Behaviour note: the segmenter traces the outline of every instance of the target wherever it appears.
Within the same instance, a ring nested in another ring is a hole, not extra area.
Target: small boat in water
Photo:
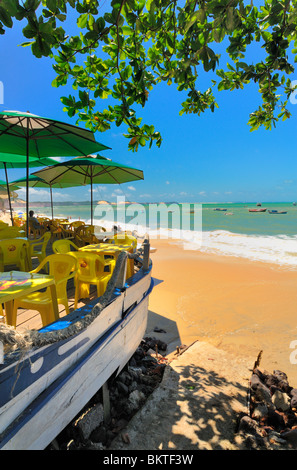
[[[212,210],[217,211],[227,211],[227,209],[223,208],[215,208]]]
[[[270,210],[268,212],[271,214],[287,214],[287,211]]]
[[[266,208],[263,208],[259,209],[249,209],[249,212],[266,212],[267,209]]]

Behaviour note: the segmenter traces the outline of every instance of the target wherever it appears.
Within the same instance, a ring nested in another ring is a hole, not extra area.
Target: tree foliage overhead
[[[262,126],[269,130],[279,120],[291,117],[287,105],[293,89],[289,76],[294,70],[297,48],[297,0],[271,0],[252,2],[235,0],[112,0],[108,8],[104,0],[0,0],[0,33],[4,34],[6,29],[13,27],[13,22],[23,20],[23,34],[26,40],[22,45],[31,47],[33,54],[39,58],[44,56],[53,58],[56,75],[53,85],[58,87],[72,82],[73,95],[60,98],[69,116],[75,116],[93,131],[106,131],[114,122],[117,127],[126,123],[130,149],[135,150],[149,142],[150,147],[154,141],[159,147],[162,138],[153,125],[143,124],[139,112],[139,105],[144,107],[154,86],[162,82],[175,86],[185,98],[182,103],[180,113],[194,113],[199,115],[209,108],[212,112],[217,105],[214,90],[231,90],[243,88],[251,82],[257,84],[262,100],[258,109],[251,112],[249,122],[252,131]],[[205,91],[199,90],[199,76],[211,71],[211,86]],[[255,62],[248,60],[249,47],[259,45],[262,59]],[[224,65],[220,63],[221,57],[217,52],[224,45]],[[71,34],[67,29],[70,23],[76,22],[76,34],[71,23]],[[102,4],[107,12],[102,13]]]

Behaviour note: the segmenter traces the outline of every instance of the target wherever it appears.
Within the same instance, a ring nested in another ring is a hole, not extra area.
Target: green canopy
[[[40,158],[58,156],[88,155],[90,153],[99,151],[109,148],[95,141],[94,135],[91,131],[63,122],[27,113],[15,111],[4,111],[0,113],[0,147],[2,152],[27,156],[27,163],[26,170],[28,179],[29,173],[29,158]],[[28,221],[29,209],[29,187],[27,184],[26,189],[26,213]],[[27,237],[28,235],[28,223],[27,225]]]
[[[37,158],[60,156],[89,155],[90,153],[110,148],[102,144],[95,141],[94,134],[90,131],[68,123],[64,123],[60,121],[38,116],[33,114],[14,111],[2,111],[0,114],[0,146],[2,152],[25,155]]]
[[[6,193],[7,191],[7,185],[6,181],[0,180],[0,185],[1,191],[3,191],[4,193],[4,188],[2,190],[2,186],[3,187],[5,187],[5,191]],[[15,191],[19,189],[20,189],[20,187],[14,184],[12,184],[10,185],[10,189],[11,191]]]
[[[12,154],[4,153],[0,152],[0,168],[4,169],[5,173],[6,181],[7,193],[9,204],[12,225],[14,225],[13,219],[13,215],[11,203],[10,190],[12,189],[9,184],[8,178],[7,169],[26,168],[27,166],[27,157],[24,155]],[[46,157],[41,159],[34,158],[30,158],[28,164],[29,168],[30,167],[48,166],[57,163],[57,161],[51,158]]]
[[[33,173],[49,183],[54,184],[59,182],[66,185],[72,184],[72,186],[91,185],[91,225],[93,222],[93,184],[120,184],[137,180],[144,180],[143,171],[124,165],[102,157],[100,155],[94,156],[91,155],[87,157],[76,158],[45,168]]]
[[[29,187],[33,187],[48,188],[50,189],[51,207],[52,217],[53,219],[53,203],[52,188],[59,188],[70,187],[74,186],[71,184],[67,185],[64,185],[60,183],[56,183],[52,184],[48,183],[41,178],[33,174],[31,176],[30,174],[27,182],[27,178],[21,178],[14,181],[9,184],[10,188],[14,187],[19,189],[19,187],[26,187],[27,183],[29,184]],[[17,185],[19,186],[14,186]]]

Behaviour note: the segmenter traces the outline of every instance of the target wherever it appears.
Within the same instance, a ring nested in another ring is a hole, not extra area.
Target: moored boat
[[[227,211],[227,209],[223,208],[215,208],[212,210],[217,211]]]
[[[266,208],[263,208],[259,209],[249,209],[249,212],[266,212],[267,209]]]
[[[268,212],[271,214],[287,214],[287,211],[270,210]]]
[[[141,342],[147,325],[148,301],[153,285],[151,276],[152,264],[149,258],[149,244],[146,240],[138,254],[128,255],[134,257],[138,270],[134,275],[126,279],[127,252],[123,252],[119,255],[114,272],[103,295],[97,299],[37,331],[32,330],[22,335],[12,328],[0,324],[0,339],[7,351],[0,369],[0,450],[42,450],[58,435],[114,373],[118,374],[126,364]],[[10,344],[15,344],[15,348],[9,352]]]

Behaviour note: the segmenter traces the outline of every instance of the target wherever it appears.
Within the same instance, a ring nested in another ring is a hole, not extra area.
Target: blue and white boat
[[[152,264],[149,258],[149,243],[145,241],[141,255],[134,260],[139,269],[132,277],[126,280],[126,272],[127,254],[120,255],[113,275],[103,296],[38,331],[30,331],[24,339],[30,347],[18,347],[13,351],[5,354],[4,362],[0,367],[0,450],[39,450],[43,449],[63,430],[113,374],[118,374],[129,360],[139,345],[145,333],[147,322],[149,295],[153,287],[153,281],[151,276]],[[0,325],[0,339],[3,343],[11,335],[16,331],[4,325]],[[18,335],[14,338],[18,345]]]

